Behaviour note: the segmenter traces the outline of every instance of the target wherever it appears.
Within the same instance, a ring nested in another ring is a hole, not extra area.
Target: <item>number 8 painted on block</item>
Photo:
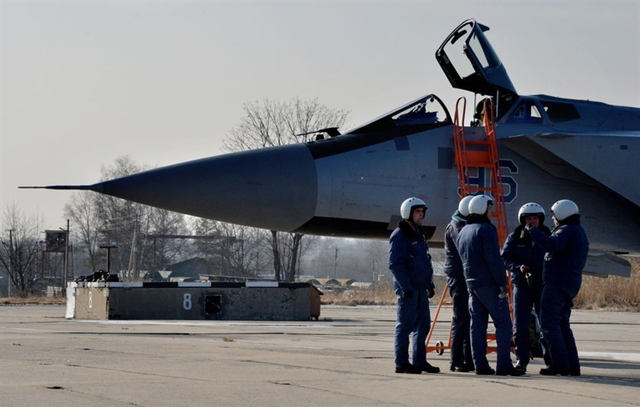
[[[191,293],[185,293],[184,295],[183,304],[183,308],[186,310],[190,310],[192,307]]]

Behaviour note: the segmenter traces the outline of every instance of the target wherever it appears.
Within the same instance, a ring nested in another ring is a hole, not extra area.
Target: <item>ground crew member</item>
[[[467,225],[460,230],[457,241],[457,247],[462,260],[464,273],[469,293],[469,309],[471,318],[470,331],[473,362],[478,375],[504,375],[521,376],[526,372],[514,368],[510,356],[512,326],[509,311],[506,271],[500,253],[497,231],[489,219],[493,206],[493,199],[483,194],[473,198],[469,203]],[[491,316],[496,330],[497,352],[497,366],[495,370],[490,367],[486,357],[488,316]]]
[[[393,276],[394,291],[397,297],[397,316],[394,341],[395,367],[395,373],[406,373],[419,374],[423,371],[429,373],[438,373],[440,369],[429,364],[426,359],[426,339],[431,325],[429,305],[429,299],[435,294],[433,282],[433,270],[428,249],[426,234],[421,225],[427,208],[425,203],[421,199],[413,197],[405,200],[401,205],[400,212],[403,219],[392,233],[390,237],[389,256],[389,268]],[[409,362],[409,354],[410,334],[412,343],[412,363]]]
[[[523,205],[518,212],[519,226],[507,237],[501,254],[505,265],[510,274],[514,290],[514,332],[515,352],[517,361],[515,367],[525,371],[530,360],[531,348],[530,323],[532,318],[531,311],[535,308],[536,316],[540,317],[540,301],[542,290],[542,273],[545,251],[540,245],[536,245],[524,227],[529,223],[548,235],[552,232],[544,225],[545,211],[539,204],[532,202]],[[543,345],[543,353],[547,351]]]
[[[563,199],[554,203],[551,209],[555,226],[550,237],[533,225],[525,225],[535,243],[541,246],[546,252],[543,270],[543,288],[541,298],[541,309],[540,320],[543,336],[549,348],[551,364],[539,371],[543,375],[580,375],[580,363],[573,333],[570,327],[570,318],[573,301],[580,289],[582,278],[582,271],[586,263],[589,244],[585,231],[581,226],[578,206],[571,200]]]
[[[444,237],[444,271],[447,276],[447,284],[449,288],[452,304],[450,364],[450,370],[456,372],[467,372],[475,370],[471,353],[471,348],[469,332],[470,324],[470,318],[468,304],[469,297],[463,271],[463,266],[456,246],[456,242],[459,232],[466,223],[469,214],[468,205],[473,196],[466,196],[460,201],[458,206],[445,230]]]

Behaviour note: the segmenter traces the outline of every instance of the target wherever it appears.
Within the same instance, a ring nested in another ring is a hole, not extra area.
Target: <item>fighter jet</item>
[[[424,200],[428,207],[424,223],[429,232],[431,247],[437,247],[443,243],[443,233],[460,198],[458,175],[454,161],[453,120],[451,113],[437,95],[427,94],[344,134],[326,128],[311,142],[220,155],[156,169],[91,185],[56,185],[42,188],[89,190],[177,212],[220,221],[279,231],[331,236],[387,239],[399,220],[399,206],[405,198],[415,196]],[[512,225],[516,221],[518,209],[525,203],[535,201],[548,208],[559,199],[571,199],[579,205],[583,225],[589,237],[592,251],[585,271],[602,275],[610,274],[629,275],[631,266],[619,254],[640,252],[640,109],[589,101],[565,99],[543,95],[523,96],[517,93],[504,67],[485,35],[489,28],[470,18],[452,32],[436,52],[436,58],[453,87],[493,100],[495,104],[495,131],[498,144],[507,216]],[[489,182],[488,173],[478,167],[468,182],[481,187]],[[475,119],[465,130],[466,137],[483,137],[482,123]]]

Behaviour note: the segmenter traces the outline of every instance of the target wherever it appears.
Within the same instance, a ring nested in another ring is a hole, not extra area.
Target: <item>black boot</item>
[[[503,376],[508,376],[506,375],[515,376],[520,376],[525,375],[525,371],[518,369],[514,367],[514,368],[509,369],[505,370],[496,370],[496,375]]]
[[[542,369],[540,371],[541,376],[542,375],[553,376],[558,375],[565,376],[569,375],[569,369],[567,368],[561,368],[556,365],[552,365]]]
[[[396,365],[395,372],[396,373],[419,374],[421,374],[421,371],[422,372],[420,368],[409,363],[404,363],[406,364]]]
[[[427,362],[421,367],[421,371],[423,372],[430,373],[439,373],[441,368],[433,366]]]

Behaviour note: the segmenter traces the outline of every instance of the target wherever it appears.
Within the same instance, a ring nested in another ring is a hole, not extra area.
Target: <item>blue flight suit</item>
[[[505,267],[500,254],[497,231],[486,215],[472,215],[467,218],[467,225],[460,230],[457,241],[457,248],[463,263],[464,274],[469,292],[469,307],[471,319],[470,329],[472,353],[476,373],[491,369],[486,358],[488,317],[491,316],[496,330],[497,354],[497,371],[510,371],[514,369],[510,356],[512,325],[509,310],[509,304],[507,296],[500,298],[501,287],[506,288],[507,284]]]
[[[426,238],[426,233],[419,225],[415,231],[407,221],[403,219],[390,236],[389,257],[389,268],[393,276],[394,289],[397,297],[397,317],[394,341],[395,365],[399,366],[409,363],[409,335],[411,335],[412,347],[412,365],[422,367],[427,363],[426,356],[426,340],[431,324],[430,316],[428,290],[433,288],[433,271]],[[403,294],[409,291],[413,293],[412,298],[405,298]]]
[[[536,315],[540,318],[540,302],[543,285],[542,278],[542,273],[545,251],[539,244],[537,246],[521,224],[507,237],[501,254],[505,265],[510,274],[514,290],[514,332],[515,352],[518,362],[526,367],[530,360],[531,350],[530,326],[532,309],[535,309]],[[540,224],[539,229],[548,235],[552,232],[545,226]],[[521,264],[529,267],[525,274],[520,270]],[[541,337],[543,353],[547,351]]]
[[[579,372],[580,366],[578,353],[570,323],[571,309],[573,305],[573,300],[579,291],[582,279],[582,270],[586,263],[589,246],[588,238],[580,223],[580,215],[575,214],[560,222],[550,236],[534,227],[530,228],[529,233],[534,241],[546,251],[542,277],[544,285],[541,298],[541,311],[540,320],[544,338],[548,346],[553,368],[563,372]]]
[[[451,353],[450,363],[451,371],[460,368],[467,370],[473,370],[474,366],[471,352],[470,331],[469,296],[463,270],[463,265],[456,246],[456,241],[459,233],[466,223],[466,219],[457,209],[445,230],[444,237],[444,271],[447,276],[447,283],[452,301],[451,344],[450,354]]]

